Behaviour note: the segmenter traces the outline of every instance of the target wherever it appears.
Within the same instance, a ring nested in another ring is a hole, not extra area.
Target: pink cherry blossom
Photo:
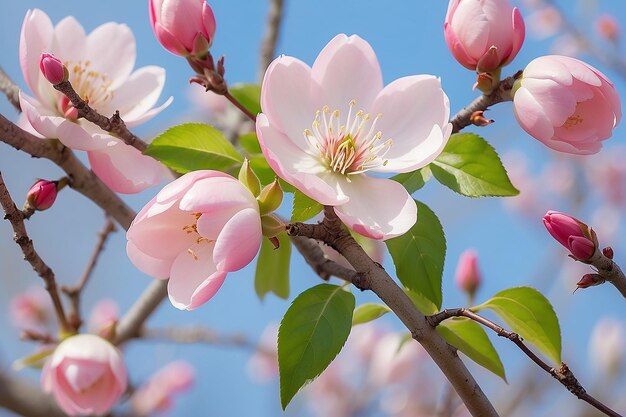
[[[445,39],[449,49],[459,63],[469,69],[481,72],[491,71],[508,64],[515,58],[523,43],[525,35],[525,25],[518,8],[513,8],[507,0],[450,0],[444,25],[444,31]]]
[[[112,299],[102,299],[97,302],[92,309],[89,319],[88,327],[90,332],[103,336],[110,334],[111,327],[114,326],[119,319],[119,308],[116,302]]]
[[[190,310],[195,309],[210,299],[219,290],[228,272],[239,270],[252,261],[258,252],[262,237],[259,208],[255,197],[238,180],[224,173],[204,170],[188,173],[164,187],[137,215],[127,233],[127,254],[136,267],[154,278],[163,279],[169,277],[168,290],[170,300],[176,308]]]
[[[107,413],[116,403],[126,389],[127,383],[127,377],[126,368],[120,351],[107,341],[97,336],[89,334],[82,334],[66,338],[55,350],[44,366],[41,379],[42,388],[45,392],[52,393],[59,407],[70,416],[95,414],[100,415]]]
[[[549,147],[558,151],[576,154],[595,154],[602,148],[602,141],[608,139],[621,118],[621,106],[619,97],[613,85],[604,74],[584,62],[565,56],[552,55],[535,58],[524,70],[523,75],[514,88],[514,112],[519,123],[526,132]]]
[[[467,293],[472,297],[481,284],[481,274],[478,265],[478,256],[476,251],[470,249],[463,252],[459,259],[455,276],[455,282],[458,288]]]
[[[53,316],[52,304],[48,293],[40,286],[30,288],[24,292],[17,295],[10,300],[9,310],[12,323],[21,328],[40,331],[45,331]]]
[[[140,387],[134,394],[132,398],[132,406],[134,411],[139,415],[148,415],[157,412],[163,412],[171,409],[173,405],[173,400],[175,396],[188,390],[192,387],[195,381],[195,372],[192,366],[188,363],[184,361],[175,361],[166,365],[151,376],[147,383]]]
[[[45,138],[57,138],[65,145],[73,149],[87,151],[93,171],[113,190],[122,193],[135,193],[159,183],[168,174],[164,166],[83,119],[76,120],[77,112],[66,97],[54,89],[41,72],[39,63],[42,52],[52,53],[64,63],[69,72],[69,80],[82,98],[89,101],[90,106],[102,114],[111,116],[117,109],[128,127],[133,127],[148,120],[160,112],[171,103],[171,98],[159,107],[154,108],[164,86],[165,72],[162,68],[154,66],[144,67],[132,72],[136,56],[134,35],[126,25],[111,22],[103,24],[87,35],[81,25],[72,17],[67,17],[54,26],[49,18],[43,11],[36,9],[27,12],[22,28],[20,43],[20,62],[23,74],[33,96],[20,91],[20,103],[24,116],[35,131]]]
[[[215,18],[212,10],[205,0],[149,0],[150,22],[155,35],[162,46],[172,53],[181,56],[197,55],[205,53],[212,43],[216,25]]]
[[[279,176],[321,204],[332,206],[343,222],[356,232],[374,239],[386,239],[403,234],[416,223],[416,206],[404,187],[392,180],[365,175],[369,172],[408,172],[427,165],[441,152],[451,133],[449,119],[449,100],[441,88],[439,79],[429,75],[418,75],[401,78],[384,87],[379,63],[370,45],[360,37],[341,34],[334,37],[321,52],[312,67],[293,57],[283,56],[273,61],[266,72],[262,86],[261,105],[263,112],[257,116],[257,132],[262,150],[270,165]]]

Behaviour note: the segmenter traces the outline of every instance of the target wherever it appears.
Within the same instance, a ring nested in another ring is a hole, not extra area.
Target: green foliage
[[[398,174],[390,178],[402,184],[408,192],[410,194],[412,194],[423,187],[428,180],[432,177],[432,173],[428,165],[425,167],[411,172]]]
[[[261,86],[257,84],[236,84],[228,88],[230,93],[230,94],[246,108],[251,113],[255,115],[261,112],[260,100]]]
[[[340,351],[347,339],[351,329],[355,300],[354,296],[341,287],[328,284],[321,284],[305,291],[297,297],[287,311],[280,325],[278,339],[278,357],[280,376],[280,389],[281,403],[284,410],[301,387],[315,378],[328,366]]]
[[[262,151],[256,133],[252,132],[241,134],[238,138],[238,142],[242,149],[246,151],[249,155],[255,155],[262,154]]]
[[[382,316],[391,311],[390,308],[384,305],[375,303],[366,303],[357,307],[354,313],[352,322],[353,326],[359,324],[366,323],[376,319]]]
[[[463,317],[450,319],[439,324],[436,329],[449,343],[463,353],[469,358],[506,381],[504,368],[498,354],[487,335],[484,329],[478,324],[469,319]]]
[[[524,339],[534,345],[556,364],[561,364],[561,337],[558,319],[549,301],[538,290],[528,287],[517,287],[503,290],[479,306],[473,307],[471,311],[479,311],[485,309],[491,310],[499,316],[517,333]]]
[[[263,300],[266,294],[271,292],[283,299],[287,299],[289,295],[290,282],[289,275],[291,248],[291,244],[290,240],[286,234],[282,233],[277,236],[280,247],[275,249],[272,243],[267,239],[263,239],[256,266],[255,283],[255,290],[259,298]]]
[[[506,171],[494,149],[481,137],[472,133],[453,134],[442,153],[429,165],[433,175],[437,180],[454,191],[469,197],[492,196],[514,196],[520,193],[511,183]]]
[[[291,222],[303,222],[310,219],[319,213],[323,210],[323,206],[314,200],[310,198],[303,193],[295,189],[294,196],[292,214],[291,218]]]
[[[405,292],[411,300],[416,307],[425,315],[432,315],[439,312],[439,307],[432,302],[432,301],[422,294],[418,292],[407,289],[404,289]]]
[[[234,174],[244,159],[220,131],[210,125],[195,123],[187,123],[170,128],[156,138],[148,147],[144,153],[159,160],[172,169],[180,173],[185,173],[196,170],[211,169]]]
[[[434,304],[437,308],[441,308],[442,298],[442,278],[446,248],[446,242],[442,226],[434,212],[424,204],[416,201],[418,212],[418,219],[415,225],[403,235],[386,241],[387,247],[392,257],[398,278],[407,288],[421,294]]]

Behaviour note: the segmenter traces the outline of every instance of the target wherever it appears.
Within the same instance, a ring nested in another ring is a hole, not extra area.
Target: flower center
[[[202,236],[198,233],[197,227],[197,223],[198,219],[203,215],[199,212],[192,213],[193,219],[193,223],[183,226],[182,229],[185,233],[189,235],[193,235],[195,240],[195,244],[207,243],[211,243],[215,241],[206,238]],[[193,249],[190,248],[186,251],[195,259],[193,260],[198,261],[198,257]]]
[[[388,161],[384,157],[392,145],[392,139],[382,140],[382,132],[376,130],[376,123],[383,116],[379,114],[372,119],[370,115],[362,110],[354,112],[356,101],[352,100],[349,104],[348,117],[343,121],[339,110],[330,111],[329,106],[324,106],[321,111],[317,111],[311,129],[304,129],[304,135],[314,156],[319,156],[329,170],[345,175],[352,175],[359,174],[371,169],[386,165]]]
[[[582,123],[583,123],[584,119],[579,115],[578,114],[574,114],[568,118],[563,125],[563,127],[568,128],[573,127]]]
[[[113,93],[110,89],[112,82],[105,73],[101,73],[90,68],[91,62],[87,60],[75,62],[69,61],[65,63],[70,75],[69,79],[74,89],[83,100],[90,104],[91,107],[97,110],[99,106],[112,99]]]

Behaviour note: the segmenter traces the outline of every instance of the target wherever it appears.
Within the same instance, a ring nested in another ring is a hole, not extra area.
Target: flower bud
[[[216,25],[215,18],[212,10],[205,0],[150,0],[149,4],[150,20],[152,28],[158,40],[162,46],[172,53],[183,57],[194,56],[200,57],[206,54],[212,43]]]
[[[257,176],[251,168],[248,159],[246,158],[243,163],[238,176],[239,181],[256,197],[258,197],[260,193],[261,189],[261,185],[259,180]]]
[[[581,261],[587,261],[594,253],[598,246],[597,237],[595,233],[590,227],[578,220],[566,214],[554,211],[548,211],[543,219],[544,225],[550,234],[560,243],[569,250],[574,258]]]
[[[274,179],[276,180],[262,189],[257,199],[261,215],[271,213],[277,209],[282,202],[283,196],[283,192],[278,179]]]
[[[525,36],[525,29],[524,22],[518,9],[511,6],[507,0],[450,0],[444,26],[444,33],[446,42],[455,59],[466,68],[480,72],[489,72],[508,64],[514,59],[521,47]]]
[[[49,53],[42,53],[40,57],[39,66],[42,73],[47,81],[54,85],[58,84],[69,79],[69,74],[67,69],[62,62],[58,58],[53,55]]]
[[[612,260],[614,257],[614,252],[612,248],[613,247],[608,246],[602,249],[602,251],[603,255],[608,258]]]
[[[605,280],[601,275],[597,274],[585,274],[577,283],[577,289],[582,288],[586,288],[599,285],[604,283],[606,281]]]
[[[49,209],[53,204],[57,196],[58,190],[58,181],[39,180],[29,189],[26,200],[26,204],[29,208],[40,211]]]
[[[127,372],[120,351],[107,341],[97,336],[89,334],[80,334],[66,339],[60,343],[46,363],[43,370],[41,381],[42,387],[45,392],[52,393],[59,407],[70,416],[81,415],[104,415],[115,405],[126,389],[127,383]]]
[[[488,125],[494,123],[494,119],[487,119],[484,115],[484,111],[480,110],[481,111],[476,111],[471,114],[470,118],[470,122],[475,125],[481,127],[487,126]]]
[[[621,118],[621,109],[620,98],[611,81],[597,69],[579,60],[564,56],[552,55],[537,58],[530,62],[523,71],[522,77],[517,80],[513,89],[514,94],[513,107],[516,119],[520,125],[527,133],[547,146],[557,151],[574,154],[595,154],[602,148],[602,141],[608,139]]]
[[[478,266],[478,260],[477,253],[473,250],[467,250],[461,254],[457,267],[455,278],[456,283],[458,288],[467,293],[472,299],[481,283],[481,275]]]

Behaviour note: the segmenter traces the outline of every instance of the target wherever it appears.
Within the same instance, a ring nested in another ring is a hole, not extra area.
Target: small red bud
[[[602,254],[603,252],[604,256],[612,260],[614,257],[614,252],[612,248],[613,247],[608,246],[603,249],[602,250]]]
[[[48,81],[52,84],[55,85],[67,80],[69,78],[69,74],[67,69],[64,65],[58,58],[51,54],[47,53],[42,53],[40,57],[39,66],[42,73],[46,79]]]
[[[32,209],[40,211],[46,210],[52,206],[56,198],[58,191],[58,181],[39,180],[30,188],[27,194],[27,203]]]
[[[596,286],[601,284],[605,281],[600,274],[585,274],[577,284],[577,289],[580,288],[587,288],[592,286]]]

